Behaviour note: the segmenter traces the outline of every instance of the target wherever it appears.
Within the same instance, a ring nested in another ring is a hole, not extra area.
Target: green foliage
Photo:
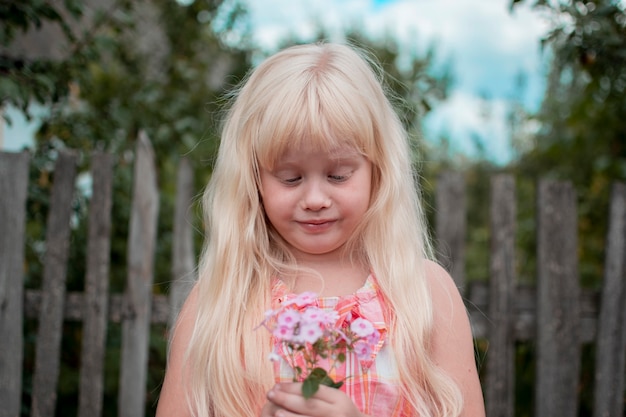
[[[619,2],[605,1],[562,2],[552,6],[537,1],[537,7],[552,13],[556,25],[542,42],[553,56],[546,96],[540,112],[536,117],[542,127],[535,139],[535,146],[521,157],[518,166],[520,181],[536,181],[542,177],[573,181],[579,196],[580,271],[584,285],[595,287],[599,285],[602,275],[610,190],[612,181],[626,181],[626,120],[623,116],[626,112],[626,13]],[[531,212],[530,207],[521,207],[524,212]],[[530,185],[520,185],[524,189],[531,189]]]
[[[3,23],[0,29],[0,99],[2,105],[10,105],[22,110],[27,117],[31,117],[29,109],[30,104],[37,103],[46,105],[57,102],[67,95],[72,80],[80,73],[90,60],[95,59],[103,53],[102,46],[110,42],[113,36],[129,24],[112,13],[108,14],[102,13],[94,15],[92,23],[84,33],[77,33],[83,17],[83,2],[76,0],[64,0],[62,4],[38,0],[0,2],[0,19]],[[60,28],[60,36],[55,43],[69,46],[63,58],[45,56],[33,58],[13,46],[13,42],[21,35],[29,31],[42,29],[46,25],[53,28]],[[114,8],[122,12],[130,8],[130,0],[116,0]],[[101,30],[105,25],[109,31]]]

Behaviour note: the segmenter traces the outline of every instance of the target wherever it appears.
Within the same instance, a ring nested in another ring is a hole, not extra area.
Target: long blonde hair
[[[429,360],[429,346],[433,320],[433,309],[424,270],[424,260],[431,256],[407,135],[382,87],[379,69],[366,55],[349,46],[334,44],[311,44],[287,48],[267,59],[252,71],[236,93],[224,125],[216,164],[204,196],[207,236],[199,267],[197,319],[187,354],[186,366],[190,408],[195,416],[257,416],[273,381],[273,372],[267,358],[271,342],[267,333],[253,331],[271,302],[271,277],[293,266],[292,258],[281,239],[267,221],[259,195],[259,166],[271,167],[287,148],[306,140],[308,144],[327,150],[346,144],[363,153],[372,163],[372,199],[364,220],[347,247],[357,250],[375,273],[381,290],[393,313],[390,336],[405,395],[418,416],[457,416],[462,408],[459,388]]]

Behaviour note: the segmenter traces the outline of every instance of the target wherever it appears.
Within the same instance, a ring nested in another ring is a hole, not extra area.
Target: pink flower
[[[323,331],[319,324],[319,323],[312,322],[310,323],[302,323],[299,329],[298,340],[302,343],[308,343],[313,344],[323,335]]]
[[[380,332],[378,331],[374,331],[373,333],[366,337],[366,339],[367,343],[372,346],[376,346],[379,343],[380,339]]]
[[[375,331],[373,324],[369,321],[362,318],[357,318],[351,323],[350,327],[351,331],[359,337],[363,338],[371,335]]]
[[[301,318],[300,313],[294,310],[289,309],[280,313],[277,317],[277,322],[278,326],[284,326],[292,329],[299,323]]]
[[[370,358],[372,353],[372,349],[371,347],[366,341],[362,340],[358,340],[358,341],[354,343],[354,351],[356,354],[359,360],[365,360]]]
[[[283,304],[283,306],[288,306],[294,304],[299,307],[310,305],[314,303],[317,297],[317,294],[312,292],[303,292],[298,295],[293,299],[288,301],[287,303]]]
[[[274,310],[270,310],[265,313],[265,318],[259,326],[265,327],[284,348],[283,352],[290,356],[290,360],[295,362],[296,355],[302,355],[306,363],[302,366],[294,366],[294,381],[306,382],[302,391],[305,398],[310,398],[317,390],[320,384],[338,388],[344,381],[333,381],[329,375],[330,371],[346,360],[347,354],[351,353],[361,360],[371,359],[373,350],[380,340],[380,335],[371,322],[362,318],[356,318],[350,324],[350,320],[341,320],[338,311],[321,309],[315,305],[317,294],[310,292],[304,292],[284,302]],[[318,363],[320,359],[328,360],[329,370],[320,368]],[[281,359],[276,349],[270,356],[270,360],[275,361]]]
[[[277,339],[288,342],[293,340],[294,336],[294,329],[286,326],[279,326],[274,329],[272,333]]]
[[[311,306],[306,309],[302,314],[302,321],[305,323],[315,323],[319,325],[323,325],[325,321],[325,312],[319,308]]]

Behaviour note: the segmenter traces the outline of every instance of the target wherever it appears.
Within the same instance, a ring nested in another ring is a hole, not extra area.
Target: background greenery
[[[252,47],[245,7],[233,1],[197,0],[186,6],[171,0],[140,1],[110,0],[108,6],[88,16],[83,1],[0,0],[0,97],[2,104],[19,108],[29,116],[33,102],[49,109],[37,134],[32,159],[28,205],[26,283],[31,289],[40,287],[46,213],[55,157],[59,149],[72,148],[79,152],[80,172],[88,171],[90,152],[97,148],[113,153],[116,159],[111,262],[111,291],[120,292],[124,290],[126,243],[134,147],[138,131],[144,129],[154,144],[159,172],[161,203],[156,262],[155,293],[165,293],[170,276],[171,237],[175,172],[181,155],[190,157],[196,173],[196,189],[200,191],[209,176],[218,141],[217,131],[226,94],[264,54]],[[519,260],[518,271],[520,282],[533,283],[535,274],[534,196],[537,179],[547,177],[572,181],[578,191],[580,272],[582,285],[597,289],[601,284],[611,182],[626,180],[626,13],[617,1],[529,1],[539,12],[552,16],[554,23],[542,42],[550,60],[547,91],[539,112],[530,115],[521,105],[512,105],[509,120],[517,157],[507,165],[499,167],[485,158],[469,159],[452,156],[445,137],[429,139],[442,146],[421,147],[419,152],[428,208],[433,206],[432,192],[439,171],[450,168],[465,171],[468,185],[468,229],[467,280],[481,280],[488,276],[488,207],[489,177],[496,172],[509,172],[517,178],[519,212],[518,231]],[[345,32],[345,38],[372,51],[384,65],[388,85],[403,102],[397,107],[416,143],[424,139],[419,125],[424,114],[445,100],[453,79],[450,73],[432,70],[436,47],[422,56],[411,56],[409,66],[398,66],[399,46],[393,38],[374,39],[354,28]],[[81,325],[68,323],[65,327],[58,415],[71,415],[76,407]],[[26,58],[10,51],[13,41],[28,29],[57,24],[69,52],[60,58]],[[77,193],[68,284],[70,291],[83,289],[87,193]],[[519,344],[517,359],[518,416],[532,416],[532,376],[533,343]],[[151,343],[147,415],[153,415],[165,364],[165,328],[155,327]],[[120,341],[120,327],[110,324],[106,362],[105,415],[115,415]],[[584,352],[580,416],[590,415],[593,346],[586,346]],[[27,322],[23,414],[28,412],[36,323]],[[151,32],[138,16],[157,16]],[[530,135],[525,126],[532,120],[540,126],[539,132]],[[293,37],[283,40],[282,46],[309,40]],[[141,39],[159,48],[142,49]],[[328,37],[322,25],[317,38]],[[198,248],[202,235],[196,234]],[[523,1],[512,0],[511,7]]]

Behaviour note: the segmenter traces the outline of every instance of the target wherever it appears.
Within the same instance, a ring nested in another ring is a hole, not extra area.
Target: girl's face
[[[261,184],[260,189],[266,214],[274,228],[290,246],[297,261],[322,260],[336,255],[350,237],[362,219],[370,204],[372,167],[370,161],[354,150],[345,147],[329,153],[304,149],[297,149],[288,152],[280,158],[271,170],[261,168],[260,173]]]

